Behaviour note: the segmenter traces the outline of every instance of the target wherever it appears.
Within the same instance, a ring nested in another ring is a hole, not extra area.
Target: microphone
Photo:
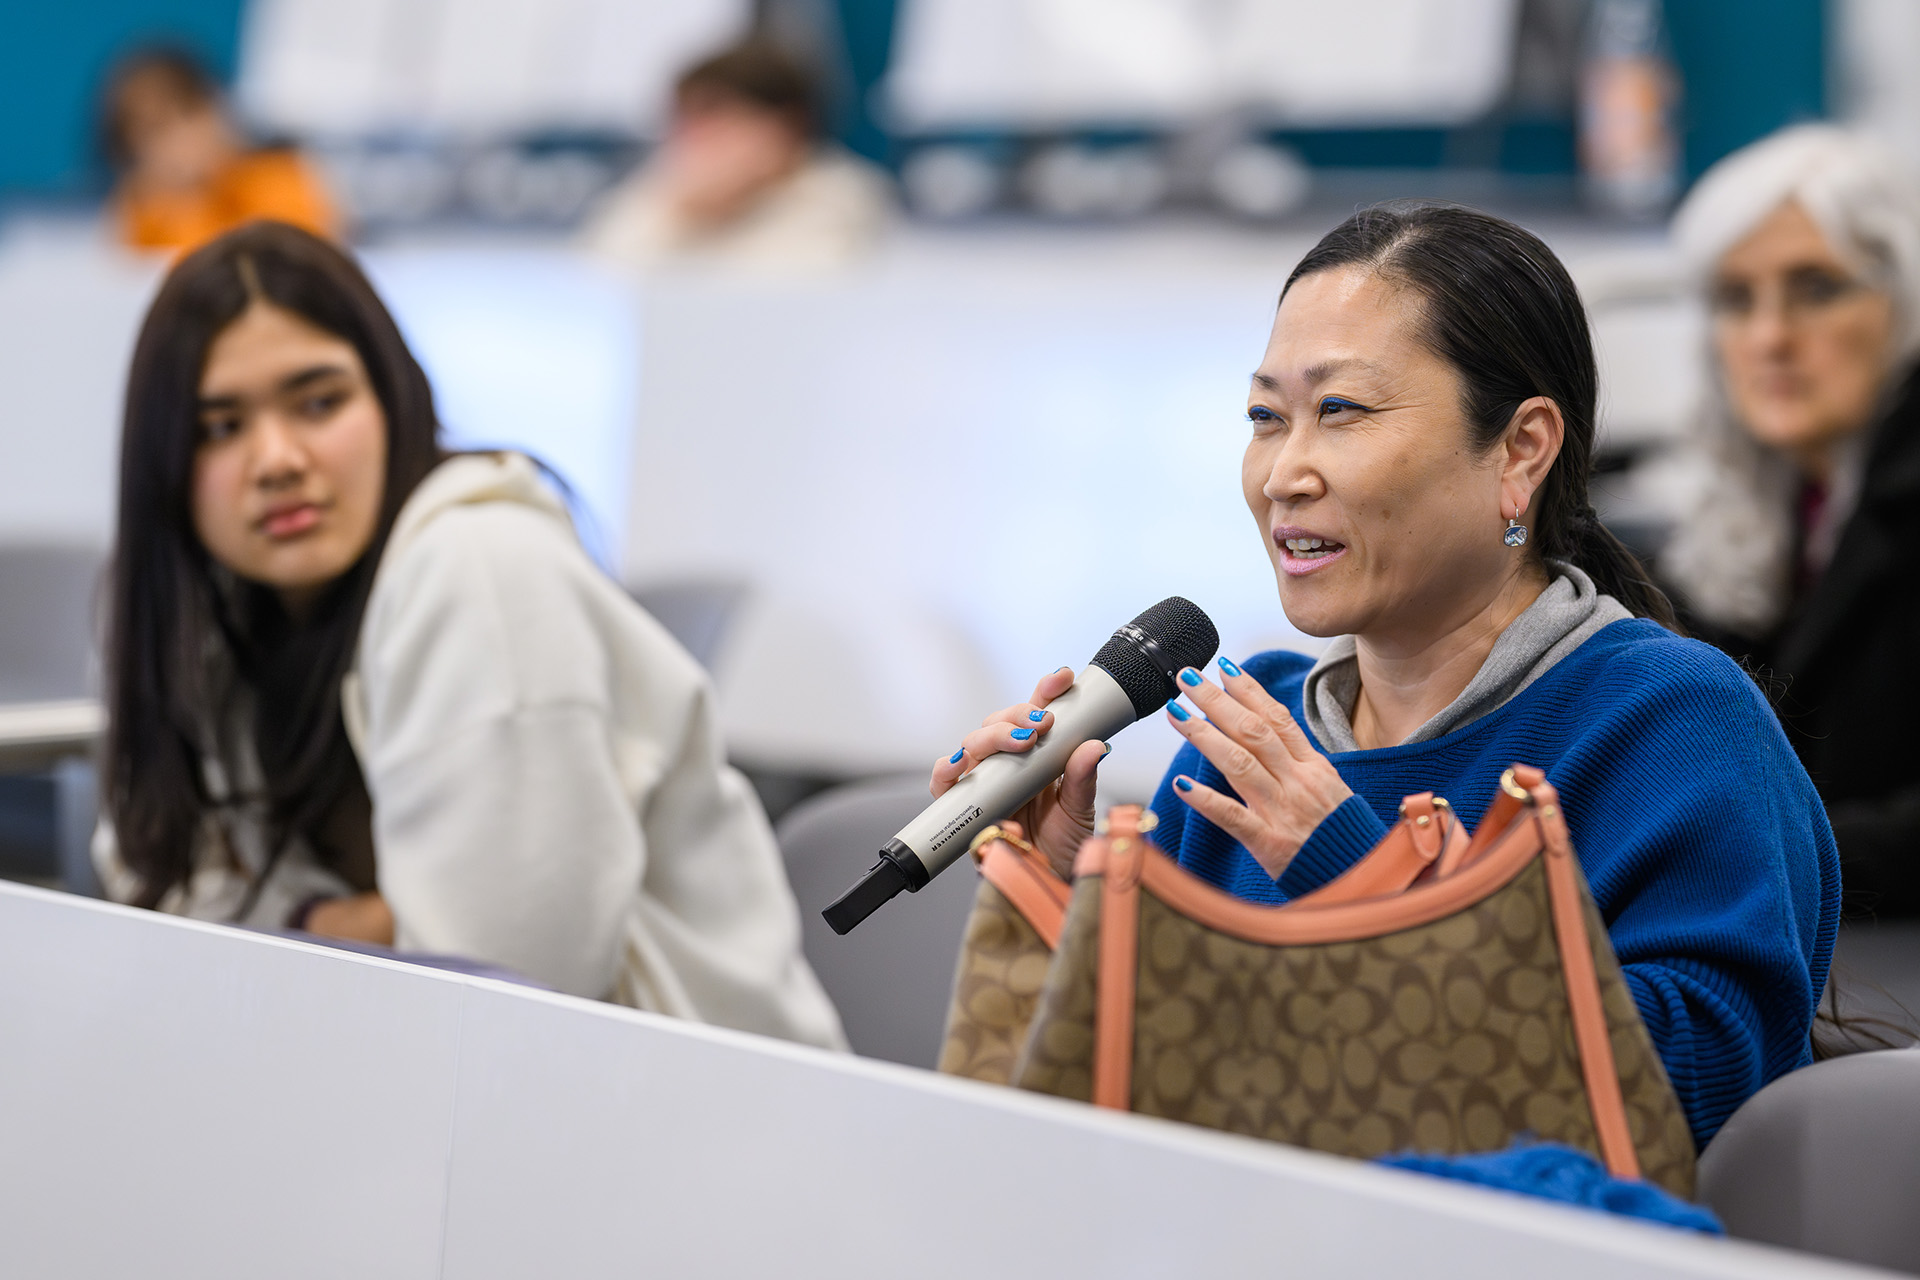
[[[1215,625],[1195,604],[1178,596],[1161,601],[1115,631],[1067,691],[1047,705],[1055,724],[1025,753],[996,753],[981,761],[887,843],[872,870],[821,914],[836,934],[844,935],[902,890],[917,891],[967,851],[976,832],[1011,815],[1063,774],[1068,757],[1085,741],[1106,739],[1178,696],[1177,673],[1187,667],[1202,667],[1214,657],[1219,643]]]

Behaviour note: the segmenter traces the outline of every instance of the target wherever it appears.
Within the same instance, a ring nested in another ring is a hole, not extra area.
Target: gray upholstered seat
[[[779,841],[801,909],[805,954],[839,1009],[853,1049],[863,1055],[926,1067],[936,1065],[957,953],[978,880],[969,862],[951,868],[917,893],[899,895],[843,938],[832,933],[819,913],[873,865],[878,849],[929,802],[925,777],[917,776],[856,783],[825,792],[792,810],[778,826]]]
[[[84,546],[55,544],[0,545],[0,703],[37,702],[84,697],[94,691],[94,604],[103,564],[101,552]]]
[[[78,703],[95,695],[99,683],[94,638],[97,600],[104,560],[101,552],[85,545],[32,542],[0,545],[0,708]],[[43,738],[38,728],[21,740],[0,732],[0,736],[0,874],[42,882],[56,882],[81,893],[99,891],[87,851],[95,816],[95,783],[85,735],[71,741],[63,730]]]
[[[1909,1272],[1920,1272],[1920,1049],[1860,1053],[1819,1063],[1782,1077],[1751,1099],[1731,1118],[1710,1145],[1700,1165],[1700,1198],[1720,1215],[1731,1235]]]

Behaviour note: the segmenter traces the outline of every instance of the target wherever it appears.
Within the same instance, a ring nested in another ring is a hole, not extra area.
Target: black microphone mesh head
[[[1091,661],[1110,674],[1128,695],[1137,717],[1143,717],[1177,695],[1176,673],[1187,666],[1202,667],[1215,656],[1219,645],[1217,630],[1206,614],[1190,601],[1176,595],[1153,606],[1117,630]]]

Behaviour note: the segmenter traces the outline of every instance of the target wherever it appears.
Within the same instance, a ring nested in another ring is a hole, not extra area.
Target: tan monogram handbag
[[[1540,771],[1516,765],[1471,840],[1441,798],[1410,796],[1389,836],[1342,877],[1281,907],[1244,902],[1193,877],[1150,843],[1151,813],[1123,806],[1079,852],[1070,889],[1010,823],[983,833],[974,850],[983,881],[962,947],[940,1070],[1363,1159],[1404,1151],[1453,1154],[1502,1150],[1524,1135],[1593,1152],[1616,1177],[1644,1177],[1685,1198],[1692,1195],[1695,1150],[1686,1120],[1632,999],[1573,852],[1556,794]]]

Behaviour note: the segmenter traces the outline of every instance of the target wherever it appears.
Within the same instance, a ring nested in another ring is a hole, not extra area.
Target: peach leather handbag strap
[[[1108,831],[1096,860],[1103,863],[1099,950],[1096,974],[1094,1046],[1091,1099],[1095,1105],[1120,1110],[1131,1110],[1138,943],[1140,878],[1149,847],[1140,830],[1141,809],[1137,806],[1117,806],[1109,812]]]
[[[1503,779],[1503,787],[1510,780],[1524,790],[1543,838],[1549,897],[1578,1053],[1601,1155],[1611,1175],[1633,1181],[1642,1177],[1611,1043],[1579,879],[1579,870],[1557,793],[1539,769],[1516,765]]]
[[[975,839],[971,847],[982,877],[995,887],[1022,916],[1051,951],[1057,948],[1071,894],[1070,886],[1053,872],[1045,856],[1022,837],[1019,826],[1011,822],[986,828]]]
[[[1322,906],[1398,894],[1432,873],[1446,856],[1458,861],[1468,845],[1468,838],[1446,799],[1427,792],[1405,798],[1401,806],[1401,818],[1375,848],[1340,876],[1294,901]]]

